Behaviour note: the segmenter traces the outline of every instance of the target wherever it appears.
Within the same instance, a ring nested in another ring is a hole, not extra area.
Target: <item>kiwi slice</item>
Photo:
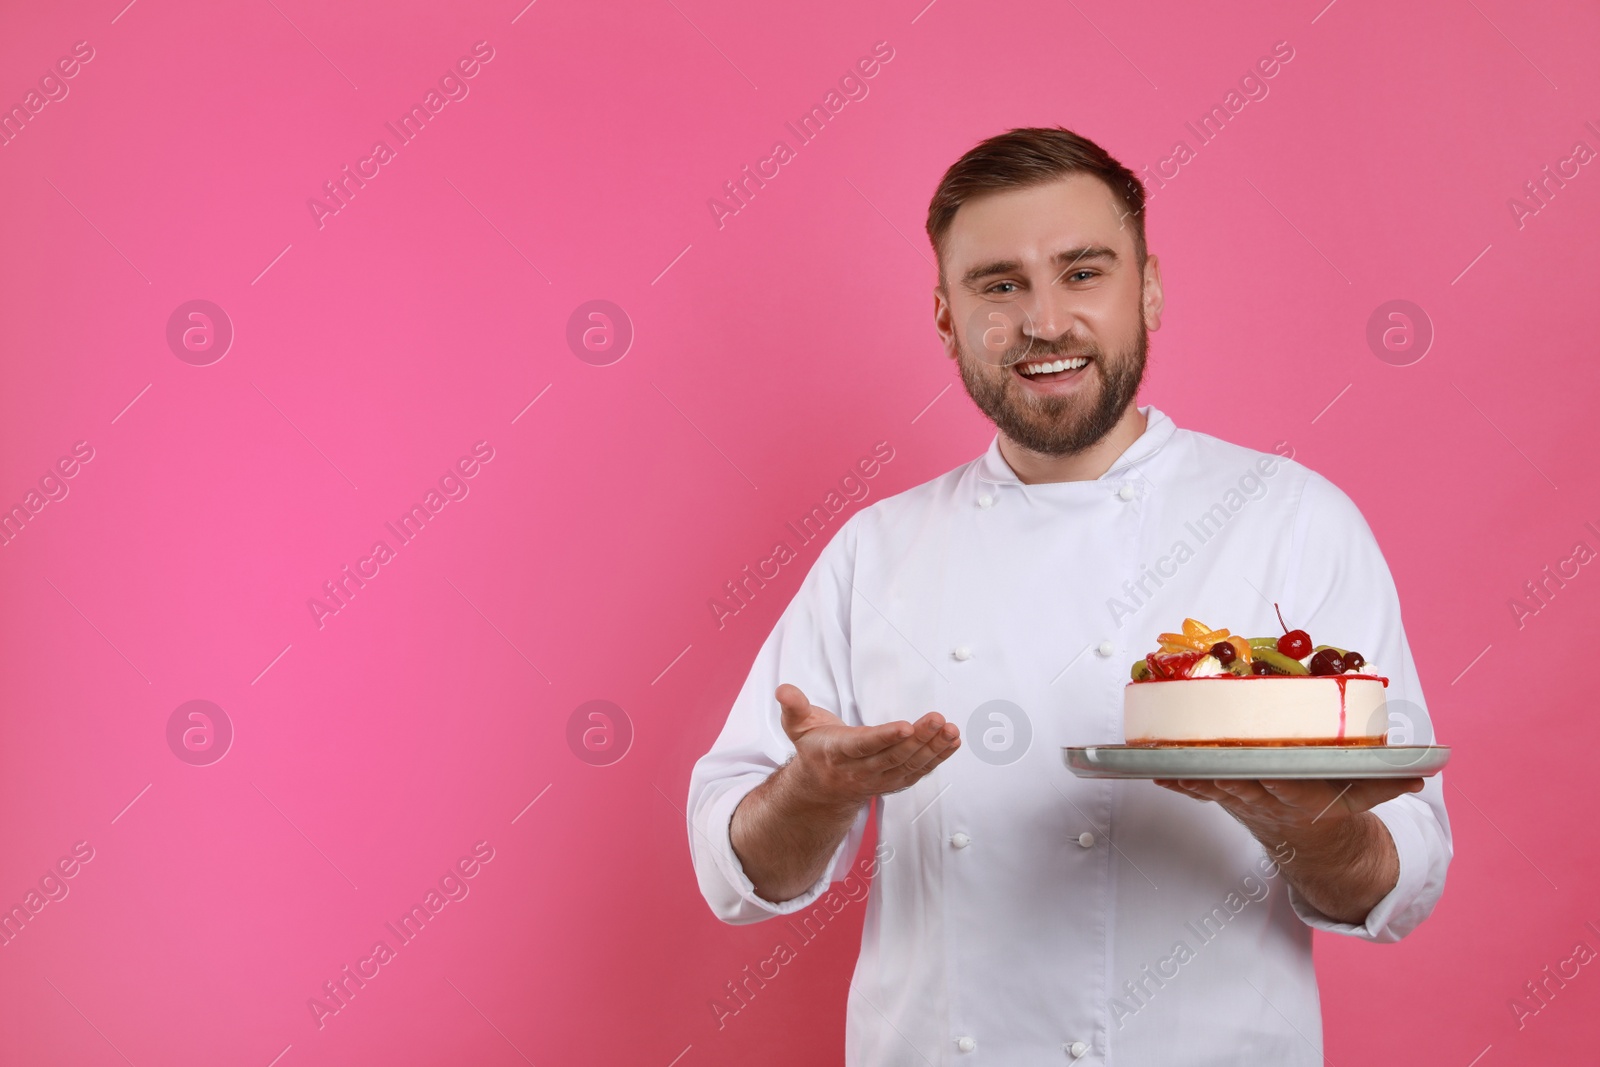
[[[1148,662],[1144,659],[1140,659],[1134,662],[1131,671],[1131,679],[1136,682],[1149,680],[1151,676],[1151,670]]]
[[[1248,641],[1253,653],[1254,650],[1263,648],[1276,651],[1277,643],[1278,638],[1266,637],[1261,637],[1257,638],[1249,638]]]
[[[1276,650],[1276,648],[1252,648],[1252,656],[1255,661],[1265,663],[1273,674],[1289,676],[1310,676],[1310,671],[1298,661]]]
[[[1251,665],[1247,663],[1241,658],[1236,658],[1232,663],[1227,666],[1226,670],[1233,675],[1237,677],[1248,677],[1252,675]]]
[[[1348,655],[1347,650],[1336,646],[1326,645],[1317,645],[1313,650],[1313,654],[1327,649],[1331,649],[1339,654],[1341,658]]]

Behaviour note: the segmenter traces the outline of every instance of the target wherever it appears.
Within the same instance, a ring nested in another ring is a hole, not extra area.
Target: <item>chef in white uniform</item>
[[[1156,782],[1077,779],[1063,764],[1061,746],[1120,742],[1128,669],[1186,617],[1252,637],[1283,632],[1276,614],[1317,641],[1359,651],[1385,677],[1392,724],[1418,742],[1432,739],[1390,572],[1360,511],[1336,486],[1294,461],[1291,441],[1265,454],[1186,429],[1135,398],[1163,301],[1158,260],[1144,249],[1144,191],[1135,177],[1093,143],[1062,129],[1023,129],[982,142],[947,171],[930,207],[928,231],[940,261],[934,323],[974,402],[998,427],[990,448],[970,463],[855,514],[827,544],[764,644],[714,746],[693,768],[688,804],[689,838],[700,888],[716,916],[735,924],[772,919],[779,967],[842,902],[834,880],[873,876],[847,1012],[845,1062],[852,1067],[892,1065],[1321,1065],[1321,1018],[1310,944],[1313,928],[1379,942],[1399,940],[1428,916],[1440,895],[1452,849],[1440,778],[1325,782]],[[856,858],[871,821],[879,842],[871,859]]]

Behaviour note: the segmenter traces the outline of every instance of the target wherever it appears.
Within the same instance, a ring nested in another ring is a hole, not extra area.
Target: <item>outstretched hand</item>
[[[937,712],[927,713],[914,722],[900,721],[873,726],[848,726],[835,713],[811,704],[802,691],[793,684],[782,684],[775,693],[782,709],[782,727],[796,749],[794,771],[810,796],[820,802],[859,804],[875,796],[907,789],[950,757],[960,746],[960,729]]]
[[[1348,781],[1281,779],[1155,780],[1155,784],[1199,800],[1216,802],[1265,841],[1269,836],[1279,840],[1320,828],[1325,828],[1403,794],[1420,791],[1425,784],[1422,778],[1400,779],[1361,779]]]

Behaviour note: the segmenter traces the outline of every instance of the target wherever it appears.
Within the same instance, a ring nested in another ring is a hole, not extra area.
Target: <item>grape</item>
[[[1352,651],[1347,653],[1344,658],[1345,669],[1352,671],[1359,671],[1366,666],[1366,662],[1364,658],[1360,653]]]
[[[1226,667],[1232,664],[1237,657],[1238,653],[1231,643],[1223,641],[1210,646],[1209,654],[1216,658],[1222,666]]]
[[[1310,674],[1318,676],[1336,675],[1344,673],[1346,665],[1344,660],[1336,649],[1327,648],[1313,655],[1309,665]]]

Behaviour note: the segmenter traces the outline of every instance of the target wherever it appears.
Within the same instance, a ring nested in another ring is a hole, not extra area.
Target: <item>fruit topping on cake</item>
[[[1230,676],[1328,677],[1350,675],[1375,676],[1361,653],[1329,645],[1314,645],[1307,631],[1287,628],[1279,611],[1279,621],[1285,632],[1277,637],[1242,637],[1224,629],[1214,630],[1192,618],[1184,620],[1180,632],[1160,633],[1158,650],[1133,663],[1132,681],[1163,681]]]

